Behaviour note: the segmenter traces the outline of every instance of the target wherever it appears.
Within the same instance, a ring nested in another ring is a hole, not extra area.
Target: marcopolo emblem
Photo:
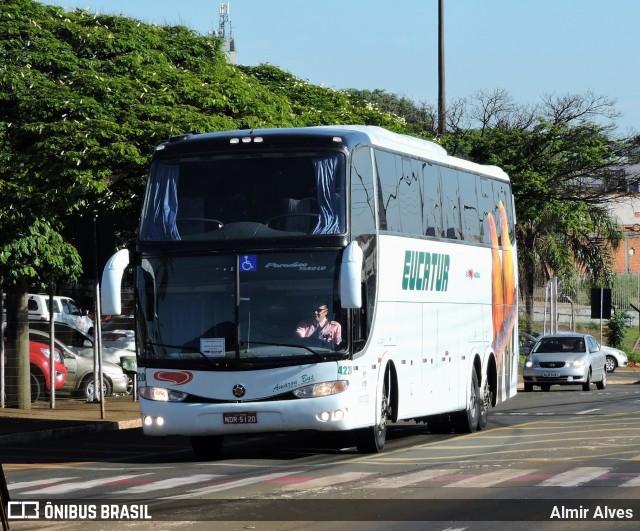
[[[244,396],[246,392],[246,390],[244,386],[240,384],[235,384],[232,390],[233,395],[237,398],[240,398]]]

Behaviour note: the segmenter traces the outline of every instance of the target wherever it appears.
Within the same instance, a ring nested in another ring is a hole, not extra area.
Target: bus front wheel
[[[194,454],[199,458],[204,459],[212,459],[217,458],[220,454],[223,442],[224,436],[220,435],[216,436],[191,436],[191,443]]]
[[[382,390],[379,406],[380,416],[378,423],[376,425],[358,430],[356,434],[356,447],[359,453],[380,453],[384,448],[386,440],[387,426],[391,418],[390,393],[391,379],[389,371],[387,373]]]

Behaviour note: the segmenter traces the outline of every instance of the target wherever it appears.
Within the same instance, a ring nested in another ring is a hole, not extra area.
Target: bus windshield
[[[237,367],[246,364],[265,362],[286,364],[288,359],[316,361],[346,350],[346,344],[342,337],[342,320],[336,300],[334,282],[335,270],[339,256],[337,251],[297,253],[270,253],[215,256],[191,256],[155,258],[144,258],[138,271],[139,301],[138,332],[143,335],[141,360],[162,367],[164,362],[179,361],[184,366],[189,365],[189,360],[200,367]],[[315,311],[320,308],[324,322],[321,327],[314,326]]]
[[[158,159],[152,164],[142,218],[140,235],[141,241],[220,240],[284,237],[293,235],[319,235],[343,233],[345,229],[345,156],[341,153],[296,153],[263,153],[259,155],[218,155],[210,157],[187,156],[177,159]]]

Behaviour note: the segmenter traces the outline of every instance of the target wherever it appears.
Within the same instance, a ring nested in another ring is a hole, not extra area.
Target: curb
[[[50,440],[54,440],[66,438],[74,436],[128,429],[141,428],[142,424],[141,418],[132,420],[118,421],[98,421],[85,423],[77,426],[70,426],[0,435],[0,446],[10,446]]]

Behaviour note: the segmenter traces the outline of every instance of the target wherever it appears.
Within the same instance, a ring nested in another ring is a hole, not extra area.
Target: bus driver
[[[327,319],[328,309],[327,305],[323,304],[313,310],[313,318],[308,320],[304,320],[299,323],[296,329],[296,334],[302,338],[316,339],[320,343],[328,342],[337,345],[342,341],[341,334],[341,326],[339,322],[335,321],[330,321]]]

